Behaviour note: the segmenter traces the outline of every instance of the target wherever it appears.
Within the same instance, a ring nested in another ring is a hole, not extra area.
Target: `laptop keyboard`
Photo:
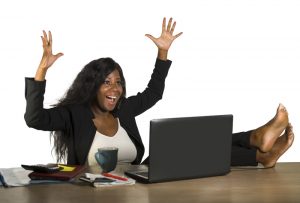
[[[137,175],[145,177],[148,177],[148,172],[146,171],[142,171],[140,172],[136,172]]]

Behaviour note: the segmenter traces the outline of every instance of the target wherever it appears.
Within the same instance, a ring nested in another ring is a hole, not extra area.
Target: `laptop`
[[[148,170],[137,171],[133,170],[124,172],[126,175],[140,182],[147,183],[153,183],[180,180],[197,178],[224,175],[230,172],[231,154],[232,133],[233,115],[215,115],[209,116],[187,117],[173,118],[155,119],[150,121],[149,165],[145,168]]]

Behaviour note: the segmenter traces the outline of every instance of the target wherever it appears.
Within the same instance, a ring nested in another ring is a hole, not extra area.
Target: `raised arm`
[[[57,59],[63,55],[63,53],[59,53],[54,55],[52,53],[52,35],[50,31],[48,33],[48,37],[47,34],[43,29],[43,36],[41,36],[42,41],[43,45],[43,55],[40,63],[38,68],[34,79],[37,81],[44,81],[48,68],[50,68]]]
[[[160,37],[156,38],[149,34],[144,35],[146,36],[152,40],[154,42],[158,49],[158,59],[163,60],[167,60],[168,52],[169,49],[173,41],[177,38],[183,33],[181,32],[175,35],[173,35],[174,29],[175,31],[176,22],[175,20],[172,24],[172,18],[169,19],[167,27],[166,24],[166,18],[163,19],[162,27],[162,31]]]

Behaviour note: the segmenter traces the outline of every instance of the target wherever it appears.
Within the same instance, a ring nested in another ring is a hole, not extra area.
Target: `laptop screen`
[[[216,115],[211,116],[188,117],[157,119],[151,120],[150,125],[149,178],[151,182],[155,182],[176,180],[203,177],[227,174],[230,170],[231,150],[232,129],[233,115]]]

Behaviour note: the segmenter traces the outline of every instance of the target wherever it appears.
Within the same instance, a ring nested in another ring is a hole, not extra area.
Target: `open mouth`
[[[117,100],[117,96],[106,96],[106,97],[109,101],[113,103]]]

